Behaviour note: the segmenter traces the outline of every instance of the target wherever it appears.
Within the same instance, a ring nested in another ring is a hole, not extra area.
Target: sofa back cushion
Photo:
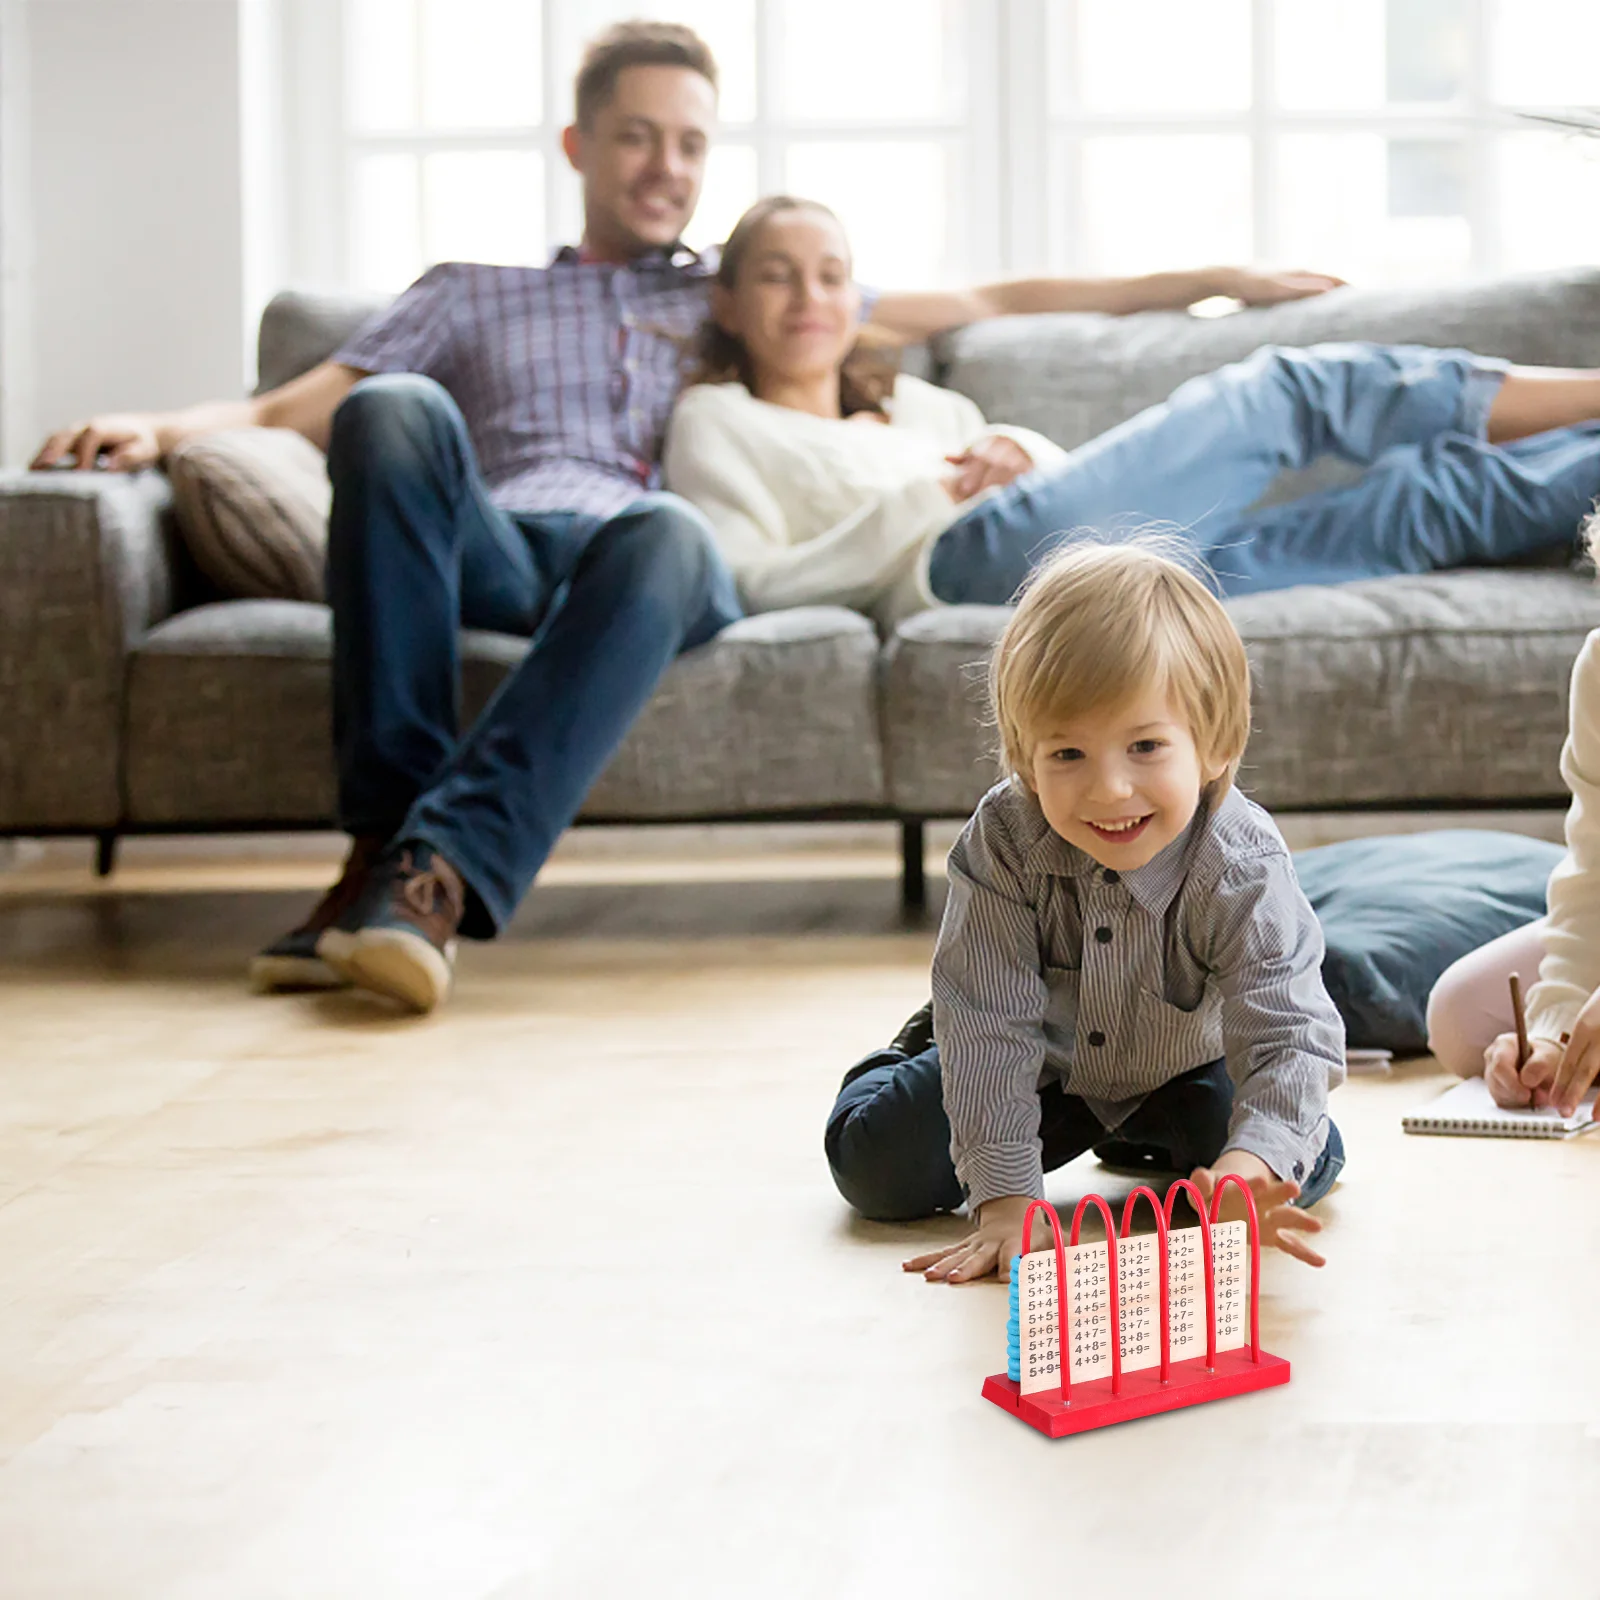
[[[1587,267],[1470,284],[1388,289],[1345,288],[1307,300],[1208,319],[1179,311],[1120,317],[1080,314],[1012,317],[971,325],[936,342],[940,380],[970,396],[989,419],[1035,428],[1069,450],[1168,396],[1179,384],[1272,344],[1298,347],[1326,342],[1361,341],[1459,347],[1521,363],[1566,366],[1600,365],[1600,268]]]
[[[316,366],[337,351],[362,324],[390,303],[393,297],[381,294],[287,289],[276,294],[264,309],[258,335],[258,394],[275,388]]]

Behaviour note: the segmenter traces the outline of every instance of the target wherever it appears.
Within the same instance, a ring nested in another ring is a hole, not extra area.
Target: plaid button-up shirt
[[[463,413],[491,499],[510,513],[567,510],[611,516],[660,482],[659,457],[669,412],[681,386],[684,350],[706,316],[714,264],[681,247],[620,265],[585,261],[567,246],[545,268],[449,263],[436,265],[341,347],[331,359],[364,372],[410,372],[433,378],[448,391]]]
[[[1149,863],[1124,875],[1107,870],[1052,831],[1034,795],[1013,780],[990,790],[950,854],[948,900],[933,963],[934,1017],[955,1166],[973,1207],[1001,1195],[1042,1196],[1039,1086],[1056,1078],[1110,1129],[1121,1123],[1149,1093],[1194,1067],[1224,1056],[1235,1091],[1227,1146],[1254,1152],[1281,1177],[1303,1182],[1327,1141],[1327,1091],[1344,1079],[1344,1028],[1321,980],[1322,933],[1269,815],[1232,788]]]

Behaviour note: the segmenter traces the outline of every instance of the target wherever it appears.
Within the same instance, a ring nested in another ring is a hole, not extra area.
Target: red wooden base
[[[1248,1348],[1218,1352],[1214,1371],[1207,1373],[1202,1357],[1170,1365],[1168,1382],[1162,1384],[1157,1367],[1122,1374],[1121,1393],[1112,1396],[1110,1378],[1074,1383],[1070,1405],[1063,1405],[1059,1389],[1023,1396],[1018,1385],[1003,1374],[992,1375],[984,1381],[983,1396],[1041,1432],[1054,1438],[1289,1382],[1290,1362],[1262,1351],[1259,1363],[1253,1361]]]

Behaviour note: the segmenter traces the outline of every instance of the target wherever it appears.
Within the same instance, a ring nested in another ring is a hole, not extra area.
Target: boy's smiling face
[[[1209,767],[1202,759],[1183,714],[1163,692],[1151,692],[1115,709],[1076,717],[1053,725],[1033,743],[1029,782],[1053,831],[1105,867],[1121,872],[1137,870],[1186,831],[1197,809],[1205,785],[1222,774],[1223,766]]]

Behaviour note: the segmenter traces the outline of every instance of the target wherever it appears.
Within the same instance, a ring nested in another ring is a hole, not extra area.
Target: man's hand
[[[1246,268],[1219,268],[1213,275],[1216,281],[1214,293],[1237,299],[1249,306],[1267,306],[1314,296],[1345,285],[1345,281],[1335,276],[1298,270],[1272,273]]]
[[[953,502],[959,504],[990,487],[1003,487],[1033,469],[1032,457],[1017,442],[1005,435],[985,435],[962,452],[947,455],[945,459],[957,470],[942,481]]]
[[[1030,1201],[1027,1197],[1009,1196],[989,1200],[980,1207],[978,1220],[970,1233],[958,1243],[905,1261],[902,1270],[922,1273],[928,1281],[966,1282],[995,1273],[1003,1279],[1008,1278],[1013,1258],[1022,1251],[1022,1226]],[[1040,1248],[1051,1239],[1047,1220],[1042,1215],[1035,1218],[1034,1248]]]
[[[1298,1183],[1279,1179],[1256,1158],[1246,1157],[1244,1152],[1228,1152],[1215,1169],[1200,1167],[1189,1176],[1209,1205],[1218,1183],[1228,1165],[1244,1165],[1244,1157],[1265,1174],[1239,1172],[1249,1185],[1256,1207],[1261,1245],[1280,1249],[1313,1267],[1325,1266],[1325,1260],[1300,1235],[1321,1231],[1321,1221],[1291,1204],[1300,1192]],[[1248,1214],[1236,1187],[1230,1184],[1224,1194],[1219,1221],[1243,1220]]]
[[[1485,1081],[1496,1104],[1508,1108],[1530,1108],[1554,1103],[1553,1089],[1562,1064],[1563,1050],[1560,1044],[1541,1038],[1530,1039],[1529,1057],[1519,1073],[1517,1066],[1518,1041],[1514,1033],[1506,1033],[1497,1037],[1484,1051]]]
[[[131,471],[157,464],[163,454],[155,419],[147,414],[106,414],[72,425],[51,435],[37,453],[31,464],[36,471],[57,466],[67,454],[74,455],[77,469],[85,469],[100,465],[115,471]]]

